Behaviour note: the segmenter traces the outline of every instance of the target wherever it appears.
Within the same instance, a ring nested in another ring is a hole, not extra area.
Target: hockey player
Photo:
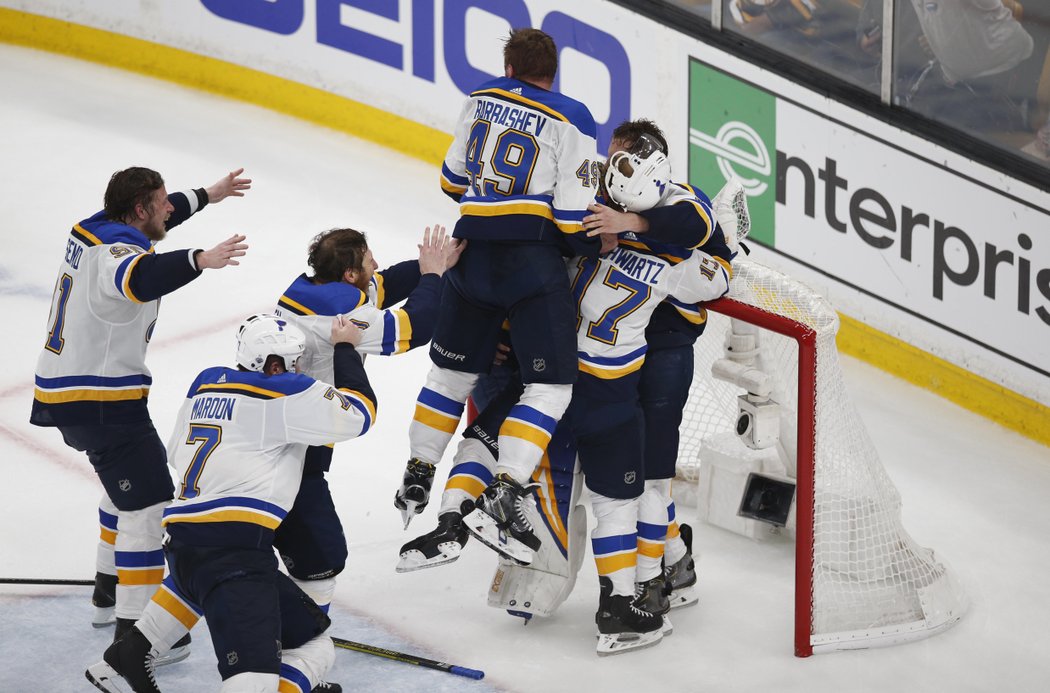
[[[168,195],[160,173],[135,166],[113,174],[105,191],[104,210],[72,226],[56,283],[46,337],[36,368],[36,385],[30,423],[58,428],[68,446],[86,453],[106,492],[98,508],[102,527],[97,560],[94,626],[109,625],[116,616],[117,637],[134,622],[160,583],[163,573],[161,513],[174,494],[163,446],[149,417],[147,399],[152,379],[144,357],[157,320],[160,298],[197,278],[203,270],[235,265],[246,250],[243,235],[235,235],[209,250],[187,249],[155,254],[154,247],[172,229],[209,204],[244,194],[251,184],[237,169],[211,186]]]
[[[480,373],[488,371],[505,317],[510,319],[511,340],[521,363],[525,390],[498,433],[502,453],[497,471],[477,509],[483,540],[506,547],[524,562],[538,545],[535,535],[511,530],[504,546],[498,518],[514,513],[525,495],[524,486],[540,459],[557,422],[567,407],[577,372],[573,299],[564,269],[563,255],[596,256],[600,243],[583,235],[581,221],[595,192],[597,166],[594,118],[583,104],[551,90],[557,67],[557,49],[549,35],[535,29],[514,29],[504,45],[505,76],[483,84],[469,96],[460,115],[453,142],[442,167],[441,186],[461,207],[453,236],[471,241],[445,285],[431,352],[434,365],[419,396],[409,434],[411,458],[394,502],[407,521],[426,506],[435,468],[456,429],[466,400]]]
[[[299,329],[274,315],[254,315],[243,322],[238,330],[237,369],[216,367],[201,372],[190,387],[167,449],[181,481],[178,498],[163,513],[169,538],[166,550],[172,591],[184,607],[204,613],[211,633],[224,693],[311,689],[323,679],[334,660],[333,642],[323,634],[330,622],[326,614],[279,569],[273,550],[274,534],[293,503],[302,475],[306,447],[354,438],[367,432],[375,420],[376,400],[353,344],[361,340],[361,332],[351,321],[336,317],[332,322],[334,386],[295,372],[307,339]],[[139,622],[107,650],[102,661],[87,670],[87,678],[103,691],[116,691],[121,677],[137,692],[157,693],[152,657],[172,641],[171,609],[158,609],[156,599]],[[328,684],[322,690],[342,690]]]
[[[645,331],[647,350],[638,390],[645,419],[645,490],[640,503],[638,529],[638,591],[647,607],[663,612],[670,608],[696,604],[698,599],[695,594],[696,577],[691,545],[691,529],[686,525],[679,530],[670,493],[676,465],[682,414],[693,378],[693,346],[706,327],[706,312],[700,307],[679,302],[670,297],[657,306]],[[628,201],[644,193],[645,187],[633,188],[634,177],[623,176],[613,164],[631,161],[631,155],[645,159],[648,152],[669,153],[663,132],[653,121],[641,119],[622,123],[614,130],[609,149],[610,170],[605,178],[612,183],[604,204],[594,203],[589,209],[592,213],[584,221],[590,235],[632,232],[652,241],[698,248],[728,260],[735,256],[739,243],[750,231],[750,219],[742,186],[736,179],[729,181],[711,203],[700,189],[676,182],[649,210],[643,200]],[[718,222],[713,228],[705,221],[706,214],[691,198],[712,208]],[[632,212],[617,204],[618,199],[644,211]],[[671,591],[669,603],[663,596],[665,584]]]
[[[403,262],[380,272],[363,234],[351,228],[333,229],[315,236],[310,246],[308,260],[313,276],[301,275],[281,295],[275,312],[306,333],[306,350],[300,362],[302,373],[328,383],[332,377],[332,347],[327,337],[333,315],[344,315],[363,331],[356,350],[361,354],[394,355],[430,342],[433,331],[443,273],[458,260],[462,244],[446,237],[443,225],[425,229],[417,260]],[[326,613],[335,590],[336,576],[343,570],[348,553],[346,539],[324,474],[330,468],[333,450],[332,446],[311,446],[307,451],[303,478],[294,505],[276,532],[275,545],[291,577]],[[407,299],[402,308],[389,308]]]

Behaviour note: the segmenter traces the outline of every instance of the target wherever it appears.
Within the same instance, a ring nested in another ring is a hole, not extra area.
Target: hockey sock
[[[459,512],[464,501],[475,500],[492,480],[496,461],[488,446],[476,438],[464,438],[458,446],[445,488],[441,500],[439,515],[451,511]]]
[[[96,552],[96,571],[108,575],[117,575],[114,552],[117,535],[118,511],[108,496],[104,494],[98,506],[100,530],[99,541]]]
[[[644,490],[639,502],[637,530],[638,530],[638,542],[637,581],[647,581],[660,575],[668,524],[668,512],[667,507],[670,496],[671,479],[661,479],[659,480],[646,480]]]
[[[300,647],[284,650],[281,654],[281,672],[280,691],[309,691],[325,678],[334,663],[335,653],[333,642],[329,636],[323,634],[315,637]]]
[[[165,653],[177,642],[188,633],[203,615],[202,610],[179,592],[172,578],[167,576],[144,610],[136,625],[157,652]]]
[[[572,385],[529,383],[526,387],[517,405],[513,407],[499,430],[498,443],[500,456],[495,473],[507,473],[518,483],[527,484],[549,443],[558,421],[564,413],[571,399]]]
[[[165,501],[140,510],[130,511],[118,511],[118,531],[115,544],[115,561],[118,578],[115,614],[117,618],[136,620],[160,585],[164,574],[164,560],[162,546],[163,531],[161,526],[162,512],[169,502]]]
[[[597,523],[591,534],[592,548],[599,576],[609,578],[613,586],[612,595],[633,595],[636,578],[637,544],[638,499],[615,499],[592,493],[592,509]]]
[[[220,689],[221,693],[270,693],[276,690],[282,685],[281,677],[276,674],[270,674],[254,672],[241,672],[223,681]],[[294,691],[305,690],[311,690],[308,688],[292,687],[285,689]]]
[[[687,549],[684,542],[681,538],[680,533],[679,526],[675,519],[675,505],[673,499],[667,506],[668,525],[664,551],[664,556],[666,565],[673,565],[679,561],[686,555]]]
[[[302,580],[298,579],[293,576],[292,579],[321,609],[326,615],[329,611],[331,602],[334,595],[336,584],[336,577],[332,577],[315,580]]]
[[[464,409],[464,404],[478,378],[477,374],[463,373],[433,366],[418,397],[413,418],[409,430],[411,457],[433,464],[439,462],[458,425]]]

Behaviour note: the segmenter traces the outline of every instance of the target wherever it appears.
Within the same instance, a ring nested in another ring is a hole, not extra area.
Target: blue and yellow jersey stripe
[[[424,387],[418,395],[413,421],[451,435],[458,426],[465,404],[444,396],[434,391]]]
[[[114,283],[119,293],[130,300],[136,303],[142,303],[146,302],[137,297],[134,293],[131,287],[131,280],[135,269],[144,257],[147,257],[148,253],[136,253],[133,256],[126,259],[119,265],[114,277]]]
[[[278,693],[310,693],[312,686],[308,677],[301,671],[295,667],[287,663],[280,663],[279,676]]]
[[[384,327],[383,332],[383,339],[381,347],[381,355],[401,354],[410,349],[413,330],[410,315],[400,308],[383,312]]]
[[[596,126],[593,117],[584,104],[563,94],[543,89],[513,78],[498,77],[482,85],[470,94],[470,98],[490,98],[529,109],[560,122],[570,124],[585,135],[592,137],[596,137]]]
[[[100,541],[110,545],[115,545],[118,525],[118,517],[99,508]]]
[[[203,615],[203,610],[191,601],[179,591],[172,578],[169,574],[163,580],[160,587],[151,599],[155,603],[184,626],[187,630],[191,630]]]
[[[136,585],[160,585],[163,578],[165,561],[162,549],[147,551],[115,551],[114,558],[119,584],[123,586]]]
[[[242,371],[224,367],[214,367],[202,371],[188,389],[186,398],[192,398],[198,394],[209,394],[220,393],[246,396],[261,399],[271,399],[298,394],[308,389],[315,381],[308,376],[292,373],[268,376],[258,372]]]
[[[582,351],[578,352],[579,367],[580,371],[604,380],[612,380],[620,378],[637,371],[642,367],[648,347],[644,345],[622,356],[606,357],[589,354]]]
[[[348,313],[362,306],[367,300],[367,294],[356,287],[341,281],[315,284],[304,274],[300,274],[278,299],[278,306],[295,314],[303,316],[320,315],[331,316]]]
[[[171,524],[186,523],[211,523],[234,522],[254,524],[275,531],[288,513],[277,505],[256,498],[231,496],[213,499],[197,503],[178,501],[164,510],[162,524],[166,527]]]
[[[94,246],[103,245],[103,241],[93,234],[85,229],[79,224],[75,224],[72,229],[71,234],[75,238],[88,246]]]
[[[557,420],[532,407],[519,403],[512,408],[498,431],[500,437],[506,436],[526,441],[536,446],[542,451],[546,449],[552,435],[557,424]]]
[[[637,552],[642,555],[652,558],[659,558],[663,556],[664,550],[664,544],[667,532],[667,525],[647,523],[639,521],[637,524]]]
[[[696,304],[690,304],[679,301],[672,297],[668,297],[664,300],[671,305],[683,318],[692,324],[697,325],[706,323],[708,316],[707,310]]]
[[[468,190],[469,180],[466,176],[456,174],[443,162],[440,177],[440,184],[443,191],[454,199],[456,199]]]
[[[364,435],[367,431],[374,423],[376,419],[376,403],[371,399],[362,393],[357,391],[346,388],[338,388],[338,391],[346,397],[352,406],[360,412],[365,419],[362,429],[359,435]]]
[[[620,570],[629,569],[633,570],[637,563],[637,533],[601,537],[592,537],[592,548],[599,575],[606,576]]]
[[[456,465],[451,469],[445,486],[446,490],[453,489],[463,490],[473,498],[478,498],[492,480],[493,474],[489,469],[479,462],[468,461]]]
[[[124,244],[140,248],[144,251],[150,251],[153,243],[139,230],[126,224],[108,219],[103,210],[73,226],[72,235],[89,246]]]
[[[76,402],[108,402],[145,399],[148,395],[152,377],[142,374],[115,377],[86,375],[76,375],[47,378],[36,375],[34,397],[37,401],[48,404],[62,404]]]

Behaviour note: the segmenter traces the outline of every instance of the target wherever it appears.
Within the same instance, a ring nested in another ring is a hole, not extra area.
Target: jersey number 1
[[[54,303],[54,321],[45,344],[46,349],[56,354],[60,354],[64,346],[63,332],[67,305],[71,294],[73,279],[69,274],[63,274],[56,286],[57,300],[53,299]]]
[[[186,444],[190,445],[201,444],[197,450],[182,480],[179,499],[191,499],[197,497],[200,493],[198,482],[209,457],[217,446],[221,442],[222,430],[221,426],[196,424],[190,426]]]

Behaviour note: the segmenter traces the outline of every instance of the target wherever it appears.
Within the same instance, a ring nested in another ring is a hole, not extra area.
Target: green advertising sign
[[[776,96],[695,60],[690,61],[689,132],[689,182],[713,196],[731,175],[741,180],[748,195],[748,204],[752,220],[751,238],[773,247],[775,239]]]

